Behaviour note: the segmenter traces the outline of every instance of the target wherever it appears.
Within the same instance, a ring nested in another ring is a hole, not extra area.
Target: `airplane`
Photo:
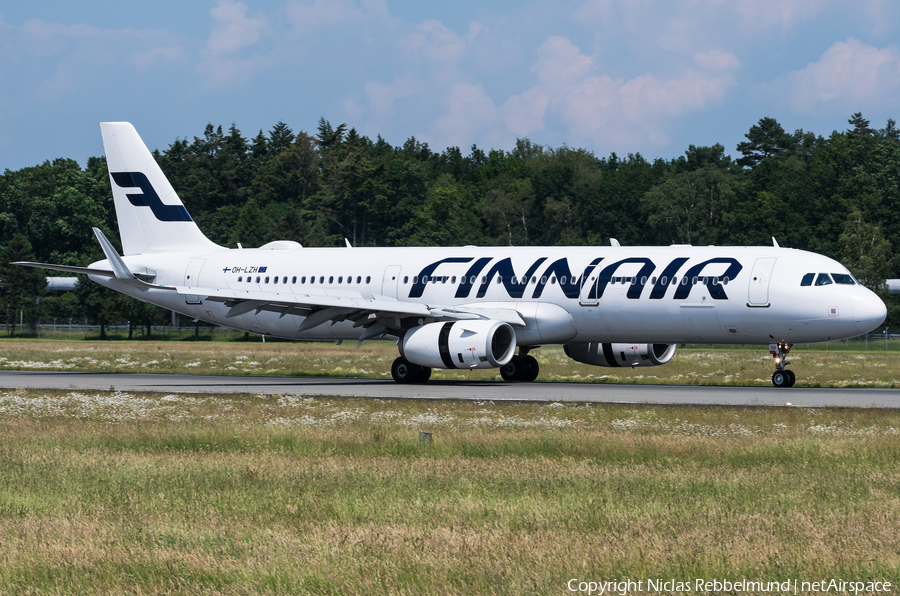
[[[865,334],[885,321],[886,305],[837,261],[811,252],[774,246],[707,246],[623,247],[613,239],[609,247],[522,247],[358,248],[305,248],[293,240],[274,241],[254,249],[217,246],[201,232],[133,126],[126,122],[100,123],[123,250],[121,257],[99,228],[93,229],[106,258],[85,268],[30,262],[16,264],[87,275],[92,281],[135,298],[216,325],[293,340],[357,340],[391,339],[400,350],[390,372],[397,383],[425,383],[434,369],[498,369],[504,381],[534,381],[539,375],[538,361],[529,353],[542,346],[562,345],[569,358],[581,363],[604,367],[659,366],[671,361],[678,343],[768,344],[776,367],[771,379],[774,387],[791,387],[797,381],[786,360],[793,344],[833,341]]]

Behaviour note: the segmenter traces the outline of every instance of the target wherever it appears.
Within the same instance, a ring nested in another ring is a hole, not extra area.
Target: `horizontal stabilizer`
[[[106,277],[115,277],[115,273],[110,270],[105,270],[93,268],[70,266],[35,262],[14,262],[10,264],[22,266],[74,273],[78,274],[99,276]]]

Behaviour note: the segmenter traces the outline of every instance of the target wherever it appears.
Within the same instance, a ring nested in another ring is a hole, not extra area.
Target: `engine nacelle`
[[[426,367],[449,369],[495,368],[506,365],[513,357],[516,346],[516,335],[514,330],[508,323],[490,320],[469,320],[422,325],[407,331],[399,344],[400,353],[407,361]]]
[[[564,345],[565,353],[572,359],[578,362],[591,365],[605,367],[622,367],[655,366],[667,363],[674,355],[677,346],[666,344],[584,343],[571,343]]]

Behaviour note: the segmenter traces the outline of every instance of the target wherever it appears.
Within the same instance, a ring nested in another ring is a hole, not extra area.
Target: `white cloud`
[[[358,3],[353,0],[315,0],[311,3],[299,0],[290,2],[285,6],[285,13],[289,21],[299,33],[325,28],[336,25],[345,25],[349,23],[364,23],[376,20],[389,18],[389,12],[385,0],[364,0]]]
[[[881,49],[865,44],[853,37],[845,41],[837,42],[823,53],[819,61],[810,64],[804,69],[789,73],[786,77],[791,104],[796,111],[805,112],[818,107],[832,107],[837,111],[857,111],[867,108],[880,108],[898,105],[897,95],[900,90],[900,51],[893,45]]]
[[[760,27],[780,26],[787,28],[816,16],[829,4],[834,4],[836,0],[738,0],[735,6],[745,25]]]
[[[536,131],[540,129],[538,125],[548,113],[556,113],[567,125],[566,138],[571,142],[597,143],[599,136],[630,148],[646,142],[659,146],[667,141],[666,131],[671,116],[702,109],[714,102],[720,101],[735,82],[729,71],[737,67],[736,60],[711,53],[708,61],[725,71],[710,77],[688,68],[680,74],[664,79],[650,73],[629,79],[612,77],[608,74],[595,72],[592,62],[567,39],[555,37],[547,40],[538,51],[538,61],[534,69],[539,75],[539,84],[509,103],[529,115],[507,123],[521,125],[515,134],[527,134],[524,124],[529,121]],[[538,112],[543,104],[544,112],[539,119]]]
[[[694,61],[702,67],[712,70],[736,70],[741,64],[734,54],[724,52],[721,50],[715,49],[706,53],[698,53],[694,55]]]
[[[392,114],[395,101],[409,96],[415,91],[417,86],[414,79],[410,74],[401,76],[397,76],[392,83],[387,84],[376,81],[369,81],[364,85],[364,89],[369,101],[371,110],[378,116],[386,116]]]
[[[583,54],[568,38],[557,36],[551,36],[537,50],[538,60],[532,69],[541,81],[558,84],[579,79],[587,73],[593,64],[592,60]]]
[[[406,51],[416,55],[429,62],[444,62],[453,63],[458,61],[464,54],[468,46],[468,42],[437,20],[427,20],[416,27],[416,31],[401,41],[401,47]]]
[[[496,127],[500,116],[499,112],[480,84],[457,83],[451,86],[441,103],[444,112],[432,124],[432,134],[427,137],[439,139],[440,145],[466,147],[476,138],[483,137],[486,132]]]
[[[258,42],[268,23],[265,16],[247,17],[248,6],[244,3],[232,0],[218,0],[216,6],[209,11],[213,21],[213,30],[207,42],[207,50],[212,54],[223,54],[234,53],[244,48],[252,46]]]
[[[272,60],[265,56],[241,57],[243,51],[256,45],[268,28],[268,19],[263,13],[252,17],[247,16],[248,7],[245,3],[233,0],[218,0],[216,6],[209,11],[214,26],[202,53],[203,57],[196,70],[209,82],[215,85],[226,85],[245,82],[272,65]]]

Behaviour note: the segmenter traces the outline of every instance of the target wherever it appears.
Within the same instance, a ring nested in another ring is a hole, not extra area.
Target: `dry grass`
[[[34,370],[38,369],[113,372],[145,372],[230,374],[390,377],[390,365],[398,354],[393,342],[366,342],[358,352],[353,344],[338,345],[322,343],[163,342],[159,343],[138,341],[126,342],[27,340],[1,340],[0,345],[0,369]],[[745,385],[770,385],[774,365],[766,348],[734,349],[679,349],[673,360],[664,366],[650,368],[620,369],[601,368],[577,363],[566,357],[561,347],[547,347],[532,352],[541,364],[540,380],[555,381]],[[800,386],[845,387],[894,387],[900,384],[900,359],[897,352],[825,349],[821,344],[808,351],[799,345],[789,356]],[[497,370],[465,371],[434,370],[434,379],[501,379]]]
[[[280,594],[564,594],[568,579],[720,578],[765,580],[843,578],[900,579],[900,414],[891,411],[644,407],[605,405],[446,403],[349,399],[327,400],[281,396],[175,396],[21,391],[0,393],[0,593],[157,594],[165,593]],[[419,444],[418,431],[435,433],[432,446]]]

